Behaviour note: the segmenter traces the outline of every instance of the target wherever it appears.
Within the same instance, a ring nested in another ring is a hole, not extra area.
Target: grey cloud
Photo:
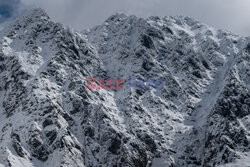
[[[0,22],[4,22],[5,20],[9,19],[18,15],[18,13],[19,9],[18,9],[21,3],[20,4],[20,0],[0,0]]]

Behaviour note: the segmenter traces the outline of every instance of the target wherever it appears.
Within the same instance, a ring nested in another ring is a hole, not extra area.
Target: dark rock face
[[[249,55],[250,53],[250,43],[248,43],[246,49],[246,50],[248,53]]]
[[[109,148],[107,149],[113,154],[118,154],[118,150],[120,149],[121,145],[121,141],[118,139],[111,139],[111,143]]]
[[[48,159],[48,155],[49,153],[42,144],[42,140],[41,142],[38,138],[32,138],[34,139],[30,139],[29,144],[30,145],[32,150],[33,150],[33,154],[32,155],[39,160],[44,161],[46,161]]]
[[[250,75],[249,40],[223,31],[217,31],[190,18],[182,17],[152,17],[145,19],[119,14],[112,16],[102,25],[80,34],[65,28],[60,24],[52,22],[44,11],[40,9],[34,9],[18,19],[7,28],[0,32],[0,125],[0,165],[13,166],[84,167],[175,167],[190,166],[194,167],[224,165],[236,161],[249,151],[250,113]],[[94,77],[106,80],[110,78],[128,78],[135,77],[138,81],[138,88],[130,88],[118,90],[87,89],[86,77]],[[162,83],[156,82],[149,89],[144,85],[147,80],[160,78]]]
[[[154,44],[150,36],[149,36],[145,34],[143,35],[142,36],[142,40],[141,38],[142,45],[149,49],[153,49],[154,48]]]
[[[23,149],[20,142],[21,142],[20,139],[19,135],[15,133],[12,133],[11,137],[12,139],[12,145],[16,152],[20,157],[24,157],[26,154]]]
[[[249,115],[250,110],[249,95],[248,90],[235,78],[231,74],[232,78],[229,76],[230,83],[226,85],[212,112],[207,124],[210,125],[207,132],[206,145],[205,143],[206,148],[213,148],[212,151],[206,151],[204,160],[206,161],[203,163],[212,166],[211,161],[215,161],[213,165],[216,164],[227,163],[233,161],[236,157],[237,151],[244,152],[249,151],[249,142],[247,138],[247,134],[244,130],[240,125],[239,119]],[[215,127],[221,129],[221,131],[216,133],[213,132]]]

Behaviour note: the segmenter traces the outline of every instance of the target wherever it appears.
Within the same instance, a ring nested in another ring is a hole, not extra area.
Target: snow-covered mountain
[[[222,30],[216,30],[189,17],[151,17],[146,19],[120,14],[116,14],[108,18],[102,25],[80,32],[72,30],[50,20],[48,15],[41,9],[35,9],[28,12],[0,31],[0,166],[13,167],[148,167],[182,167],[249,166],[250,143],[250,38],[241,37]],[[148,89],[126,88],[118,90],[114,89],[87,89],[86,77],[94,77],[102,79],[115,78],[127,78],[134,77],[140,79],[161,78],[163,85],[162,89],[153,88]]]

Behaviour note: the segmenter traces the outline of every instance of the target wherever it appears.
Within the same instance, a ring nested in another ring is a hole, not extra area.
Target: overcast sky
[[[226,29],[234,33],[247,36],[250,36],[250,0],[0,0],[0,23],[7,19],[20,15],[25,9],[36,7],[40,7],[46,10],[47,12],[53,20],[72,27],[78,30],[89,28],[102,23],[107,18],[111,15],[117,12],[122,12],[128,14],[133,14],[142,17],[147,17],[152,15],[157,16],[179,15],[190,16],[202,22],[217,28]]]

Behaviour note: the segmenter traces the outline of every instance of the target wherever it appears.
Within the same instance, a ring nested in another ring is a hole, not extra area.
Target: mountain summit
[[[146,19],[120,14],[116,14],[108,18],[103,24],[81,32],[77,32],[51,20],[43,9],[34,9],[18,18],[0,32],[0,166],[13,167],[129,167],[184,167],[249,166],[250,143],[250,39],[238,36],[222,30],[217,30],[188,17],[150,17]],[[88,89],[88,77],[105,80],[112,79],[123,79],[128,85],[128,78],[135,78],[141,81],[160,78],[162,82],[162,89],[151,88],[128,87],[120,89]]]

